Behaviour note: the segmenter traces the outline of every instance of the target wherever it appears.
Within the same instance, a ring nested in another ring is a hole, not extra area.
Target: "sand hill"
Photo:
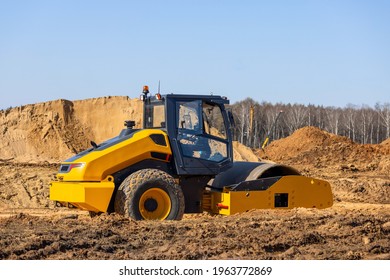
[[[97,143],[115,136],[123,129],[125,120],[136,120],[136,127],[141,127],[142,111],[142,102],[138,99],[132,99],[121,96],[97,98],[76,101],[60,100],[28,105],[0,111],[0,160],[12,160],[16,162],[57,162],[65,159],[89,147],[91,139]],[[258,157],[248,148],[238,143],[234,144],[235,151],[234,153],[236,160],[244,160],[259,161]]]
[[[35,161],[40,162],[44,161],[55,162],[68,157],[88,147],[91,140],[98,142],[117,135],[123,127],[123,120],[134,119],[139,126],[141,122],[141,102],[124,97],[112,97],[96,98],[77,101],[59,100],[23,106],[0,112],[0,159],[13,159],[18,162]]]
[[[359,144],[355,143],[348,138],[332,134],[315,127],[305,127],[296,131],[288,137],[274,141],[267,147],[264,152],[258,151],[257,155],[276,161],[285,161],[291,164],[298,163],[301,165],[313,165],[318,167],[335,166],[342,168],[358,168],[362,170],[372,170],[377,169],[389,175],[390,169],[390,138],[380,144]]]

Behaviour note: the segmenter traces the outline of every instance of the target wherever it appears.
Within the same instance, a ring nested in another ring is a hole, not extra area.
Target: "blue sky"
[[[390,1],[313,1],[261,1],[202,1],[115,1],[54,1],[8,1],[0,0],[0,109],[61,98],[73,100],[112,95],[138,96],[144,84],[148,85],[154,93],[161,79],[161,93],[212,93],[228,96],[233,103],[249,96],[258,101],[311,104],[342,107],[349,104],[374,106],[376,102],[390,102]]]

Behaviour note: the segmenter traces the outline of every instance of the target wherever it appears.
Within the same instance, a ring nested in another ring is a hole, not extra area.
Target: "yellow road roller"
[[[55,180],[50,185],[50,198],[59,204],[88,211],[92,214],[107,212],[114,212],[138,220],[150,219],[155,220],[180,220],[184,213],[201,213],[205,211],[217,214],[230,215],[254,209],[288,209],[299,207],[324,209],[333,205],[333,198],[330,184],[325,181],[301,175],[297,170],[289,166],[270,162],[241,162],[233,161],[232,130],[234,123],[233,114],[224,107],[230,102],[227,98],[215,95],[159,94],[151,95],[146,85],[140,97],[144,104],[142,129],[135,129],[135,121],[125,121],[125,128],[115,137],[98,144],[91,141],[91,147],[62,162]]]

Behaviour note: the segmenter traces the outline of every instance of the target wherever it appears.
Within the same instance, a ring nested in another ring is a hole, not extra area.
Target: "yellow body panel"
[[[146,129],[136,132],[131,138],[100,151],[101,150],[94,150],[71,163],[85,163],[84,168],[73,168],[69,173],[58,173],[57,178],[62,181],[100,181],[107,176],[143,160],[151,158],[151,152],[156,152],[166,154],[171,156],[172,153],[169,144],[168,136],[164,131],[155,129]],[[166,146],[156,144],[149,136],[153,134],[162,134],[165,138]],[[65,162],[62,164],[69,164],[69,162]]]
[[[313,208],[317,208],[321,209],[333,206],[333,198],[330,185],[328,182],[321,180],[308,177],[295,176],[286,176],[282,177],[275,183],[266,190],[238,191],[231,191],[225,188],[223,192],[211,192],[211,206],[209,210],[213,213],[226,215],[230,215],[254,209],[289,209],[297,207]],[[286,206],[282,207],[275,207],[275,198],[281,195],[286,196]]]
[[[58,181],[51,182],[50,189],[50,199],[56,201],[63,203],[69,203],[78,208],[95,212],[106,212],[115,188],[114,180],[111,175],[127,167],[144,160],[153,158],[152,153],[154,152],[168,155],[165,161],[168,161],[172,154],[166,132],[156,129],[146,129],[135,132],[133,136],[123,141],[101,150],[95,149],[73,161],[62,163],[67,165],[82,163],[82,166],[75,167],[66,173],[58,172],[57,177]],[[157,144],[148,136],[154,134],[159,134],[164,135],[166,146]],[[155,159],[159,161],[165,159]]]
[[[85,210],[96,212],[106,212],[112,195],[114,190],[114,183],[111,181],[105,181],[101,182],[52,182],[50,186],[50,199],[56,201],[70,203],[78,208]]]

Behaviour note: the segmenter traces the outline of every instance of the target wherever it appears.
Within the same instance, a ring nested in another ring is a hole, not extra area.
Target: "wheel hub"
[[[158,208],[158,204],[156,200],[153,198],[147,198],[144,204],[145,211],[146,209],[148,212],[152,212],[156,210]]]
[[[147,220],[162,220],[166,219],[171,211],[172,204],[169,196],[166,191],[160,188],[150,188],[143,193],[140,198],[139,203],[139,211],[142,217]]]

